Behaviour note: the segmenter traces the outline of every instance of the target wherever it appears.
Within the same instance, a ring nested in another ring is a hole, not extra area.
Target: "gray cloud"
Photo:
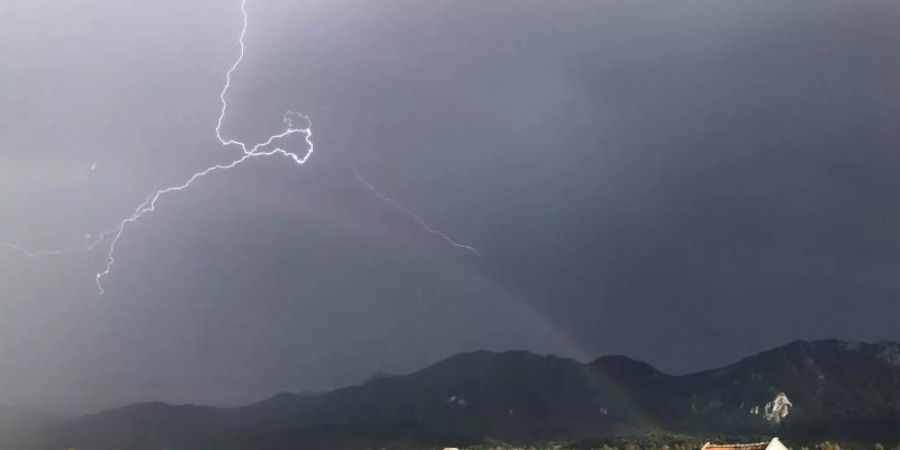
[[[794,338],[896,339],[896,291],[898,132],[900,54],[896,53],[900,10],[888,1],[795,3],[649,2],[250,2],[246,60],[235,74],[225,132],[253,142],[279,129],[283,110],[300,110],[312,116],[318,153],[301,169],[276,159],[260,160],[201,182],[191,191],[163,199],[157,212],[126,231],[106,296],[98,297],[92,281],[103,252],[33,260],[0,252],[0,401],[77,411],[141,399],[227,403],[249,401],[283,389],[320,389],[355,382],[377,371],[408,371],[461,350],[522,348],[586,358],[603,353],[628,353],[675,372],[706,368]],[[97,3],[85,6],[55,2],[5,4],[0,24],[12,35],[0,45],[8,61],[1,93],[0,238],[39,248],[72,245],[126,216],[153,190],[184,179],[198,169],[234,156],[217,145],[213,131],[224,72],[235,56],[239,6],[215,2]],[[352,177],[351,167],[435,226],[479,248],[485,259],[471,258],[431,236],[366,191]]]

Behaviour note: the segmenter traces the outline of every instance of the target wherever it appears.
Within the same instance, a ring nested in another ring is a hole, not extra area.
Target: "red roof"
[[[761,442],[759,443],[737,444],[713,444],[709,443],[703,446],[703,450],[765,450],[769,446],[769,442]]]

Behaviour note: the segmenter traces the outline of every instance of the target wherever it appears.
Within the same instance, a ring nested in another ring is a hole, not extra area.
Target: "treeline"
[[[700,437],[663,433],[650,433],[645,435],[608,437],[589,439],[568,443],[548,443],[528,445],[517,445],[499,442],[487,442],[483,444],[464,448],[463,450],[699,450],[706,442],[721,443],[744,443],[763,442],[771,440],[772,436],[753,435]],[[889,446],[881,443],[847,442],[826,441],[818,442],[788,442],[782,442],[792,450],[900,450],[900,443]]]

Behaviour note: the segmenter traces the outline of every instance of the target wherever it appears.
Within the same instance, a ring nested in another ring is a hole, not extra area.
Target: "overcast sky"
[[[459,351],[525,349],[588,360],[609,353],[629,354],[672,374],[711,368],[791,340],[829,338],[861,340],[900,339],[900,126],[900,3],[893,1],[427,1],[249,1],[245,59],[234,75],[222,134],[251,144],[281,130],[284,110],[302,111],[312,117],[316,152],[303,168],[275,156],[208,176],[183,192],[161,198],[157,211],[125,229],[102,297],[94,282],[107,250],[32,259],[0,248],[0,402],[77,413],[144,399],[231,405],[262,399],[278,391],[327,389],[361,381],[377,372],[410,372]],[[237,150],[219,146],[214,131],[225,72],[237,57],[241,18],[239,1],[32,0],[0,3],[0,240],[38,250],[79,247],[86,235],[114,227],[153,191],[185,181],[194,171],[235,159]],[[439,230],[480,250],[482,259],[449,244],[368,190],[353,177],[353,170]]]

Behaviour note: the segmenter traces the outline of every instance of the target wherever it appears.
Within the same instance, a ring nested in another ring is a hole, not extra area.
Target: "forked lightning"
[[[135,209],[134,213],[120,222],[112,229],[99,234],[85,246],[71,249],[47,251],[31,251],[14,244],[0,244],[0,246],[18,251],[27,257],[53,256],[92,250],[112,235],[104,269],[96,274],[96,281],[100,294],[104,292],[102,280],[110,273],[115,262],[115,254],[116,246],[128,225],[135,222],[156,209],[157,203],[164,195],[189,188],[195,181],[211,173],[233,168],[253,158],[271,156],[281,156],[289,158],[298,165],[303,165],[312,154],[314,150],[312,139],[311,123],[308,117],[302,114],[290,111],[286,112],[284,116],[285,127],[283,131],[269,137],[262,142],[253,145],[234,139],[224,139],[221,133],[222,124],[228,110],[227,94],[230,87],[232,74],[243,61],[245,48],[244,39],[247,30],[248,20],[246,9],[246,0],[241,0],[242,28],[239,38],[240,51],[238,57],[226,73],[225,83],[220,93],[221,110],[217,120],[215,131],[218,140],[224,147],[239,146],[243,155],[229,163],[213,165],[193,174],[183,183],[157,190]],[[301,155],[277,146],[276,141],[298,133],[305,135],[306,151]]]
[[[310,118],[297,112],[287,111],[284,115],[285,128],[280,133],[272,135],[263,141],[252,145],[232,138],[225,139],[222,134],[222,126],[228,110],[227,95],[231,86],[232,76],[243,61],[245,49],[245,37],[248,25],[248,15],[246,9],[246,0],[242,0],[240,9],[242,16],[242,27],[239,37],[239,55],[226,72],[224,85],[219,96],[221,106],[215,129],[216,138],[223,147],[238,146],[242,152],[241,156],[228,163],[212,165],[195,173],[182,183],[157,190],[135,209],[132,215],[124,219],[113,228],[98,234],[92,238],[88,235],[84,246],[69,249],[44,251],[30,251],[16,244],[0,243],[0,247],[14,250],[29,258],[52,256],[91,251],[111,237],[103,270],[96,274],[96,282],[100,293],[104,294],[103,278],[110,274],[115,263],[115,253],[116,247],[127,226],[156,210],[157,203],[165,195],[187,189],[197,180],[211,173],[231,169],[251,159],[259,157],[280,156],[288,158],[297,165],[303,165],[314,152]],[[354,176],[363,186],[379,198],[414,220],[425,230],[452,245],[480,257],[480,253],[470,245],[455,241],[444,233],[431,227],[420,217],[393,199],[380,193],[354,169]],[[302,155],[278,146],[277,141],[296,134],[303,134],[307,149]],[[92,170],[98,167],[93,163]]]

